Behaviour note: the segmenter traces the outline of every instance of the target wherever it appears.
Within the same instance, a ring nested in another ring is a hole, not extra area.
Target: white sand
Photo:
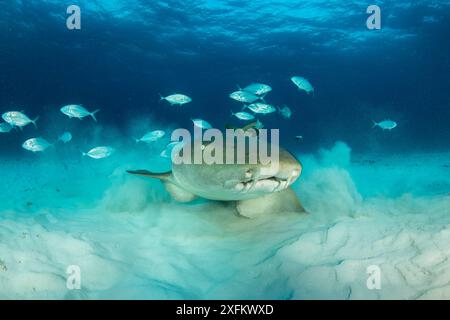
[[[252,220],[237,217],[229,205],[205,201],[183,204],[173,203],[158,182],[127,176],[123,173],[125,168],[146,168],[154,170],[162,167],[158,160],[146,159],[137,164],[132,154],[99,161],[85,159],[64,163],[55,160],[3,161],[1,166],[2,188],[0,199],[0,299],[61,298],[124,298],[128,299],[181,298],[199,299],[203,298],[346,299],[409,299],[450,298],[450,170],[446,165],[449,154],[433,154],[404,157],[358,157],[351,162],[348,147],[338,143],[333,150],[322,152],[316,157],[300,155],[306,171],[294,187],[311,215],[276,214]],[[68,290],[66,286],[66,267],[77,264],[81,270],[81,290]],[[372,264],[381,268],[381,290],[370,290],[366,287],[367,269]]]

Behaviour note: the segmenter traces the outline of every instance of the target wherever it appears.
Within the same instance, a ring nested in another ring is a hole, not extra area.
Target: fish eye
[[[253,171],[252,169],[248,169],[245,173],[245,178],[251,178],[253,175]]]

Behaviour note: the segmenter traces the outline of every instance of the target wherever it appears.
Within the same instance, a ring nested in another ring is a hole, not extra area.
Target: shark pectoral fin
[[[153,173],[147,170],[127,170],[127,173],[135,175],[143,176],[145,177],[159,179],[163,181],[164,181],[168,180],[171,176],[171,172],[159,173]]]
[[[159,179],[164,185],[167,191],[176,201],[181,202],[188,202],[193,201],[196,197],[195,195],[179,187],[170,181],[173,181],[172,174],[171,172],[159,173],[155,173],[145,170],[127,170],[127,173],[135,175],[143,176],[143,177]]]
[[[249,218],[253,218],[267,214],[287,212],[307,213],[292,188],[290,187],[282,191],[268,194],[258,198],[254,199],[237,201],[236,209],[240,215]]]
[[[196,197],[195,195],[183,189],[172,183],[166,181],[165,183],[164,181],[164,185],[167,191],[173,198],[175,200],[179,202],[188,202],[193,201]]]

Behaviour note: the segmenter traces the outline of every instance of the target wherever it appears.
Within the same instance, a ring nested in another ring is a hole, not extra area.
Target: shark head
[[[278,159],[275,163],[263,164],[259,161],[254,164],[188,164],[174,165],[172,169],[173,183],[190,192],[201,197],[213,200],[225,200],[223,201],[252,199],[267,194],[280,191],[286,189],[298,179],[303,168],[297,159],[284,149],[280,149]]]

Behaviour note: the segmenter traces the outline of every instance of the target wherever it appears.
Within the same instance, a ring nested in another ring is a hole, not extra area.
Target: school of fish
[[[254,121],[243,128],[249,128],[260,129],[264,127],[263,123],[256,117],[263,116],[277,112],[285,119],[290,119],[293,113],[289,106],[278,107],[266,102],[265,98],[272,91],[272,87],[266,84],[255,82],[241,88],[238,85],[238,90],[228,94],[231,99],[243,104],[242,109],[236,112],[231,111],[231,116],[241,121]],[[37,120],[39,120],[39,116],[31,118],[22,111],[6,111],[1,116],[4,122],[0,122],[0,133],[7,134],[17,128],[21,130],[25,127],[31,124],[38,130]],[[59,141],[62,144],[67,144],[71,142],[73,137],[71,132],[66,131],[57,137],[56,141],[52,143],[42,137],[32,137],[23,142],[22,146],[24,149],[34,153],[43,152],[50,148],[55,146]],[[81,120],[88,117],[97,122],[96,114],[100,112],[100,108],[90,111],[80,104],[69,104],[60,108],[61,113],[71,119],[73,118]],[[96,146],[85,152],[81,152],[82,156],[86,156],[95,159],[102,159],[112,156],[116,151],[115,147],[107,146]],[[160,95],[160,101],[166,101],[172,106],[181,106],[192,102],[192,98],[184,94],[179,93],[176,93],[165,96]],[[167,134],[162,130],[153,130],[143,134],[141,138],[133,138],[137,143],[152,144],[162,139]],[[301,91],[314,94],[315,89],[307,78],[299,76],[294,76],[290,78],[293,84]],[[379,122],[373,121],[373,127],[378,127],[385,131],[390,131],[397,127],[397,122],[387,119]],[[171,153],[174,148],[181,144],[178,142],[169,142],[160,153],[161,157],[169,158]],[[206,120],[198,118],[191,119],[194,126],[206,130],[214,127]],[[303,139],[303,135],[294,136],[298,141]]]

